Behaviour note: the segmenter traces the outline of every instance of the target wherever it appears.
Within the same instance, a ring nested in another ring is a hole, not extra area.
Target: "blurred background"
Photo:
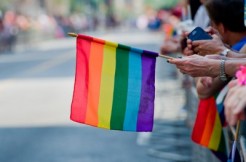
[[[39,0],[35,1],[29,0],[1,0],[0,5],[0,41],[1,43],[0,52],[12,51],[17,48],[23,48],[29,44],[40,41],[43,41],[51,39],[59,39],[67,37],[67,32],[72,32],[82,33],[88,31],[104,31],[115,28],[119,29],[120,28],[125,30],[131,28],[145,29],[148,27],[156,30],[160,28],[162,23],[167,15],[166,11],[171,9],[175,16],[181,16],[181,10],[180,5],[176,6],[179,0],[157,0],[153,1],[149,0],[137,0],[133,1],[127,0],[75,0],[71,1],[63,0]]]
[[[0,6],[0,162],[134,162],[138,161],[145,162],[156,162],[191,161],[192,155],[198,155],[200,150],[195,147],[196,154],[192,153],[190,137],[190,130],[187,126],[187,113],[185,107],[185,96],[180,77],[174,66],[167,63],[165,59],[158,58],[156,68],[155,124],[153,133],[138,133],[103,130],[90,127],[70,121],[70,106],[72,98],[75,71],[76,39],[67,37],[68,32],[82,33],[108,40],[152,51],[159,52],[161,46],[165,40],[177,34],[173,28],[188,16],[184,8],[185,0],[71,0],[0,0]]]

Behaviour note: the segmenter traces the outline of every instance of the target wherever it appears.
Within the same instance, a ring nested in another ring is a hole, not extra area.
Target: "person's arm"
[[[170,59],[168,61],[173,64],[175,64],[178,69],[180,69],[181,72],[192,76],[195,77],[208,76],[213,77],[213,78],[218,76],[219,75],[220,65],[220,60],[211,59],[197,55],[190,55],[192,56],[187,56],[182,58],[178,58]]]
[[[230,50],[227,55],[228,58],[246,58],[246,53],[245,55],[246,51],[245,53],[243,49],[240,53],[239,53],[235,51]]]
[[[180,59],[180,58],[169,59],[168,61],[173,64],[175,64],[178,69],[180,69],[181,72],[192,76],[193,77],[199,77],[208,76],[214,78],[220,75],[220,69],[222,60],[215,59],[211,59],[197,55],[193,55],[191,56],[187,56]],[[244,59],[227,59],[225,62],[225,74],[226,74],[230,77],[234,77],[235,73],[239,68],[242,65],[246,65],[246,59],[242,58]]]
[[[237,58],[237,59],[235,58],[233,59],[229,59],[225,61],[225,72],[228,76],[233,77],[234,77],[236,72],[240,67],[241,66],[243,65],[244,67],[246,64],[246,58],[240,58],[242,59]]]

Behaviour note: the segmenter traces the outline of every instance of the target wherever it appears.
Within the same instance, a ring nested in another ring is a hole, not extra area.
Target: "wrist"
[[[228,49],[224,46],[219,46],[216,52],[216,54],[220,54],[226,49]]]
[[[225,59],[221,59],[220,66],[220,80],[224,82],[228,80],[228,77],[225,71],[225,64],[226,60]]]
[[[222,56],[223,56],[227,57],[229,52],[230,52],[230,49],[229,49],[225,47],[224,46],[223,50],[221,50],[219,54]]]
[[[220,74],[220,60],[211,60],[210,62],[209,60],[208,68],[209,66],[208,70],[209,69],[207,76],[213,77],[214,78],[219,76]]]

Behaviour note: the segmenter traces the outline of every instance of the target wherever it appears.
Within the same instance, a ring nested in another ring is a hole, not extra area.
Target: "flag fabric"
[[[199,103],[197,115],[192,134],[192,140],[196,143],[208,148],[214,151],[224,152],[225,148],[225,145],[223,131],[221,122],[219,114],[216,105],[215,96],[214,98],[213,96],[206,99],[201,99]]]
[[[71,106],[71,120],[93,126],[107,129],[129,131],[145,132],[152,131],[153,127],[154,102],[155,96],[155,69],[157,53],[149,51],[134,48],[120,44],[115,43],[83,35],[77,35],[77,41],[76,64],[76,74],[75,78],[73,98]]]
[[[227,125],[226,123],[224,111],[224,101],[226,96],[229,89],[228,85],[225,85],[224,87],[216,97],[215,96],[216,101],[216,105],[219,115],[221,123],[221,124],[223,127]]]

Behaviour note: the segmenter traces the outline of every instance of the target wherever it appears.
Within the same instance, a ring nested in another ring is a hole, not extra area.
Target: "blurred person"
[[[188,47],[191,49],[189,50],[193,50],[194,53],[197,53],[201,55],[212,54],[219,54],[225,50],[227,49],[225,48],[219,49],[217,46],[218,36],[222,39],[224,43],[228,45],[234,50],[239,51],[244,45],[246,41],[246,28],[244,25],[244,1],[242,0],[208,0],[205,4],[206,7],[208,11],[211,21],[212,26],[216,29],[219,34],[215,35],[216,34],[212,34],[213,39],[212,41],[208,40],[194,41],[195,42],[188,41],[187,43],[192,45]],[[207,48],[208,45],[211,48]]]
[[[234,80],[229,83],[229,90],[226,97],[224,102],[225,110],[225,114],[226,120],[229,125],[234,125],[236,124],[238,120],[245,120],[246,104],[246,97],[245,99],[246,93],[246,86],[243,86],[238,84],[238,80]]]
[[[13,50],[14,44],[15,46],[18,30],[16,23],[16,13],[13,11],[8,11],[4,14],[3,19],[3,27],[2,36],[4,40],[4,45],[5,49],[4,50],[8,52],[11,52]]]
[[[76,32],[77,33],[84,32],[84,31],[89,29],[89,24],[88,17],[87,17],[83,14],[82,14],[75,13],[73,14],[69,17],[69,22],[70,20],[72,30]]]
[[[141,15],[137,18],[136,25],[138,28],[139,29],[141,29],[142,30],[147,28],[148,24],[148,17],[147,16],[143,14],[144,15]]]
[[[148,26],[147,24],[148,29],[153,30],[158,30],[161,26],[162,22],[160,17],[159,16],[159,12],[158,12],[151,8],[149,8],[149,10],[147,12],[148,22]]]
[[[201,1],[199,0],[187,0],[187,4],[188,2],[190,4],[191,16],[194,21],[194,19],[196,14],[198,10],[201,5]]]
[[[26,16],[22,15],[17,15],[16,19],[16,23],[18,27],[21,31],[26,31],[30,29],[30,22]]]
[[[0,17],[0,51],[1,53],[4,49],[4,44],[3,31],[4,30],[3,19],[2,14]]]
[[[206,0],[200,0],[199,2],[199,6],[196,11],[195,8],[196,7],[198,6],[197,1],[190,1],[190,3],[192,14],[194,18],[194,20],[192,24],[191,23],[189,28],[191,28],[191,26],[198,26],[202,28],[205,28],[209,26],[210,20],[208,16],[208,14],[204,6],[204,2],[205,4]],[[165,41],[161,48],[161,53],[164,54],[182,52],[186,52],[186,45],[187,47],[186,43],[183,42],[186,41],[186,36],[184,33],[179,37],[181,38],[168,39]],[[182,28],[183,32],[189,32],[186,30],[191,30],[189,29],[183,29]],[[194,15],[194,11],[195,9],[195,13]],[[177,41],[178,40],[180,41]]]
[[[199,54],[205,51],[207,53],[214,54],[219,53],[227,57],[214,56],[217,59],[211,59],[197,55],[184,57],[183,59],[174,59],[170,60],[171,63],[176,64],[179,69],[181,69],[181,72],[186,73],[194,77],[207,76],[216,77],[220,75],[220,66],[224,65],[225,74],[232,76],[234,75],[240,64],[245,64],[245,59],[236,59],[237,57],[244,58],[244,55],[238,55],[234,52],[227,49],[223,43],[227,43],[231,46],[233,50],[239,51],[243,47],[246,42],[246,29],[244,25],[243,19],[244,11],[244,0],[208,0],[205,5],[208,9],[210,18],[217,29],[220,35],[221,36],[213,34],[214,39],[212,41],[210,40],[196,41],[192,42],[192,46],[197,42],[201,42],[205,44],[204,46],[200,45],[193,47],[194,50],[199,50]],[[231,17],[225,14],[220,14],[225,12],[230,13]],[[220,41],[220,37],[221,37],[224,42]],[[198,51],[194,51],[195,54]],[[230,58],[228,61],[228,56]],[[223,58],[225,60],[220,60]],[[216,8],[212,7],[216,6]]]

